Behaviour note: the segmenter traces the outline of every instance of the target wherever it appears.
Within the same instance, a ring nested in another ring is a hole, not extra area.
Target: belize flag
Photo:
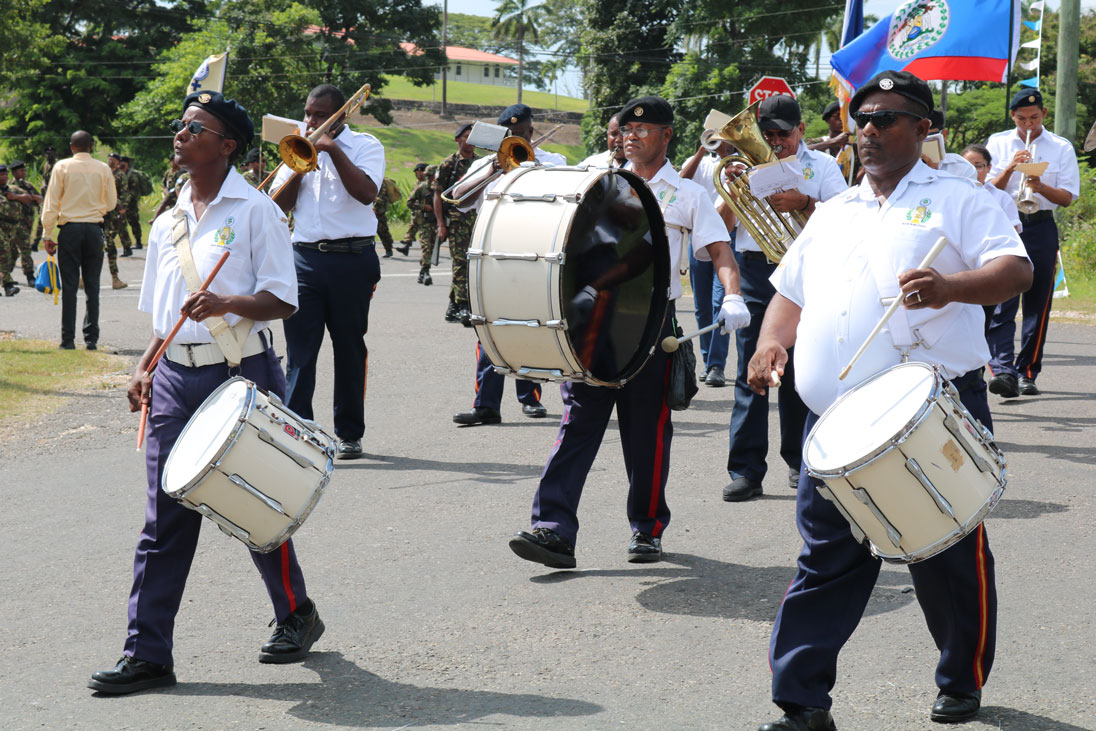
[[[1020,32],[1020,0],[906,0],[890,15],[832,55],[831,66],[848,86],[856,90],[881,70],[908,71],[925,80],[968,80],[1003,82],[1016,55]]]

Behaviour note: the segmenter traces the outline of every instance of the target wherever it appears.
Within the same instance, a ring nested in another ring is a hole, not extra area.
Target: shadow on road
[[[1007,729],[1022,729],[1026,731],[1086,731],[1086,728],[1036,715],[1020,710],[998,706],[982,706],[977,720],[994,728]]]
[[[754,567],[718,561],[688,554],[665,554],[663,563],[640,568],[561,571],[530,577],[534,583],[549,584],[572,580],[630,576],[640,580],[645,587],[636,596],[637,601],[648,610],[668,614],[770,622],[774,620],[784,591],[795,575],[795,566],[771,567]],[[897,610],[914,600],[908,573],[903,571],[882,570],[865,613],[869,616]]]
[[[1005,499],[1000,501],[987,518],[992,519],[1024,519],[1037,518],[1045,514],[1061,513],[1069,510],[1068,506],[1055,503],[1026,500],[1017,500]]]
[[[269,684],[218,683],[181,683],[165,693],[174,695],[205,696],[231,696],[264,700],[297,702],[287,713],[304,721],[368,728],[398,728],[431,725],[458,725],[474,723],[479,719],[497,714],[513,716],[551,719],[593,715],[604,710],[601,706],[584,701],[527,694],[511,694],[488,691],[418,686],[386,680],[345,659],[340,652],[312,652],[302,665],[317,673],[320,682]]]
[[[1065,445],[1048,445],[1020,444],[997,441],[997,444],[1007,457],[1009,454],[1024,453],[1042,455],[1049,458],[1059,459],[1086,465],[1091,465],[1096,459],[1096,447],[1085,447]],[[1032,476],[1031,481],[1036,481],[1038,476]]]
[[[454,462],[372,454],[364,454],[360,460],[337,462],[336,471],[351,470],[406,471],[452,472],[473,475],[479,482],[511,484],[517,480],[537,478],[543,469],[541,465],[482,462]]]

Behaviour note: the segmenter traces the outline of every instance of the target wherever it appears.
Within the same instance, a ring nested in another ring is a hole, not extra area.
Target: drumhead
[[[934,370],[926,364],[911,362],[892,367],[858,385],[835,402],[818,421],[807,440],[803,456],[810,469],[822,473],[838,471],[861,461],[888,446],[893,439],[906,433],[910,423],[916,419],[935,389],[936,379]]]
[[[170,494],[174,494],[188,487],[194,478],[206,472],[210,465],[219,458],[219,454],[233,434],[250,400],[251,383],[245,379],[237,377],[228,381],[208,397],[191,418],[176,441],[165,466],[162,482],[163,489]]]
[[[599,297],[594,309],[584,321],[567,312],[570,329],[571,345],[580,363],[595,383],[618,384],[634,376],[650,357],[660,335],[669,299],[669,251],[662,215],[655,197],[643,180],[629,171],[613,170],[598,177],[582,195],[568,231],[564,248],[566,260],[560,281],[562,303],[569,303],[587,285],[598,283]]]

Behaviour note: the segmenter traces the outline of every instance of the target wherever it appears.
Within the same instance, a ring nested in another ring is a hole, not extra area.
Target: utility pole
[[[443,13],[442,34],[441,43],[443,55],[443,64],[441,72],[442,91],[441,110],[441,114],[443,117],[447,115],[447,70],[448,66],[447,45],[447,0],[443,0]]]
[[[1055,133],[1073,143],[1077,132],[1076,109],[1078,87],[1077,83],[1079,44],[1080,0],[1062,0],[1059,11],[1059,30],[1057,56],[1057,84],[1054,113]]]

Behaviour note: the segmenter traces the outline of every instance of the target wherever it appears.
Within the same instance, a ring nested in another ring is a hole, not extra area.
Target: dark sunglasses
[[[185,123],[181,120],[174,120],[169,123],[169,127],[173,133],[178,133],[185,129],[191,134],[196,136],[204,131],[208,131],[221,137],[228,139],[227,135],[205,127],[199,121],[192,121]]]
[[[910,117],[916,120],[920,120],[926,118],[921,115],[909,112],[897,110],[882,110],[873,112],[856,112],[851,115],[860,129],[864,129],[871,122],[878,130],[884,130],[894,125],[897,121],[899,116],[905,116]]]

